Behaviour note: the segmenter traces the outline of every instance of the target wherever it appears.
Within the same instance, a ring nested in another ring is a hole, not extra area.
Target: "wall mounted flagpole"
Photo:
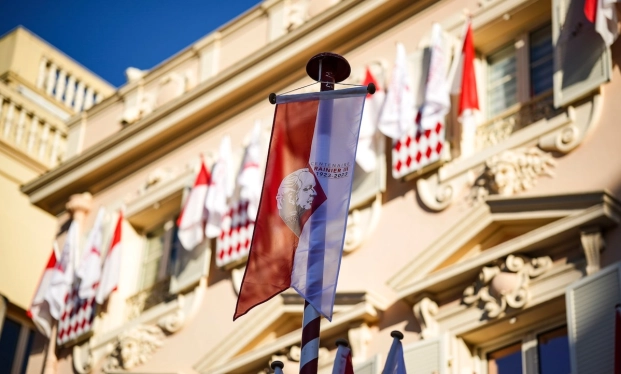
[[[320,91],[330,91],[334,90],[334,84],[342,81],[349,77],[351,70],[350,66],[346,59],[339,55],[326,52],[313,56],[308,62],[306,68],[307,74],[313,79],[320,82]],[[318,370],[318,358],[320,334],[320,326],[321,316],[317,310],[305,300],[304,309],[301,347],[300,374],[316,374]],[[311,273],[311,267],[323,268],[324,248],[313,248],[309,254],[309,273]],[[320,293],[323,286],[321,277],[318,279],[311,279],[308,288],[309,294]],[[331,129],[327,128],[328,133],[321,134],[328,136]],[[324,109],[331,112],[332,107]],[[324,129],[319,129],[320,135]]]

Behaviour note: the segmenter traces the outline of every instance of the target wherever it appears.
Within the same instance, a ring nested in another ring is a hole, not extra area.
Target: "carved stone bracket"
[[[378,193],[371,205],[355,209],[350,213],[348,218],[344,246],[344,251],[347,253],[351,252],[360,247],[375,229],[379,222],[381,214],[382,205],[381,193]]]
[[[605,244],[600,227],[591,227],[581,231],[581,242],[587,262],[586,272],[590,275],[600,270],[600,252],[605,248]]]
[[[516,309],[524,308],[529,299],[529,279],[539,276],[552,267],[552,261],[550,257],[546,256],[532,259],[524,256],[509,255],[504,262],[493,266],[483,267],[476,282],[463,291],[463,302],[468,305],[477,305],[484,310],[484,317],[495,318],[499,316],[509,307]]]
[[[88,342],[81,345],[74,345],[72,350],[73,364],[76,372],[80,374],[85,374],[91,372],[93,362],[93,358],[91,350]]]
[[[107,358],[104,364],[104,370],[108,372],[110,371],[127,370],[135,367],[146,362],[153,354],[157,349],[163,345],[165,334],[158,326],[146,325],[139,325],[132,329],[121,333],[114,344],[114,348]]]
[[[364,323],[350,327],[348,334],[348,338],[349,342],[352,352],[352,360],[355,364],[365,362],[368,358],[368,349],[371,342],[372,337],[369,326],[365,323]]]
[[[426,340],[438,337],[440,333],[440,327],[435,317],[439,310],[437,304],[429,298],[425,297],[417,303],[413,307],[415,317],[421,328],[421,337]]]
[[[186,316],[183,309],[179,308],[173,313],[165,316],[158,320],[157,325],[164,331],[168,333],[174,333],[180,330],[186,320]]]

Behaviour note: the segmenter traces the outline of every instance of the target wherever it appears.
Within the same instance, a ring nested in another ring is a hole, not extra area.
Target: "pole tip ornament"
[[[276,104],[276,96],[278,96],[274,93],[270,93],[268,97],[270,103],[272,104]]]
[[[338,338],[340,339],[337,339],[335,343],[336,343],[337,347],[340,346],[349,347],[349,344],[347,340],[342,338]]]
[[[284,365],[282,361],[274,361],[271,363],[271,367],[274,371],[277,368],[283,369],[284,367]]]
[[[351,72],[351,67],[345,58],[337,54],[326,52],[323,53],[320,53],[312,57],[308,62],[306,66],[306,71],[309,77],[316,81],[321,81],[322,79],[321,75],[325,75],[328,71],[332,76],[334,84],[340,82],[348,78]]]
[[[367,87],[367,92],[372,95],[376,92],[376,87],[374,83],[369,83]]]
[[[405,337],[404,336],[400,331],[395,330],[391,332],[391,336],[396,339],[401,340]]]

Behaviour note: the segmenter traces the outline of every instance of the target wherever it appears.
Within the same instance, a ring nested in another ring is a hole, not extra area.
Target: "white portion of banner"
[[[59,319],[64,308],[66,298],[71,289],[74,278],[74,261],[73,259],[77,252],[79,237],[79,226],[76,221],[72,221],[68,230],[65,242],[59,260],[53,270],[50,282],[50,287],[46,295],[46,299],[49,303],[50,313],[55,319]]]
[[[89,299],[95,296],[97,286],[101,277],[101,268],[102,266],[101,257],[103,242],[103,223],[105,215],[105,210],[102,206],[99,210],[94,224],[89,234],[83,254],[82,259],[76,272],[77,277],[81,279],[79,287],[79,297],[83,299]]]

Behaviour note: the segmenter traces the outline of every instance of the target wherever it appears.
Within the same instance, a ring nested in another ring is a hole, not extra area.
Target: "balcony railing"
[[[150,287],[140,291],[126,300],[127,306],[126,312],[127,320],[131,320],[141,315],[145,311],[163,302],[169,301],[171,299],[171,295],[169,291],[170,282],[170,278],[166,278],[159,281]]]
[[[2,140],[20,150],[32,158],[40,162],[49,168],[53,167],[60,163],[64,158],[66,146],[66,139],[67,135],[64,129],[58,123],[54,124],[38,116],[33,107],[28,109],[23,101],[17,100],[7,92],[0,92],[0,133]]]
[[[563,108],[555,108],[553,102],[553,93],[549,92],[535,98],[528,103],[517,105],[500,116],[478,126],[476,135],[475,146],[476,150],[481,150],[499,143],[517,131],[526,127],[542,119],[549,119],[563,112]]]

